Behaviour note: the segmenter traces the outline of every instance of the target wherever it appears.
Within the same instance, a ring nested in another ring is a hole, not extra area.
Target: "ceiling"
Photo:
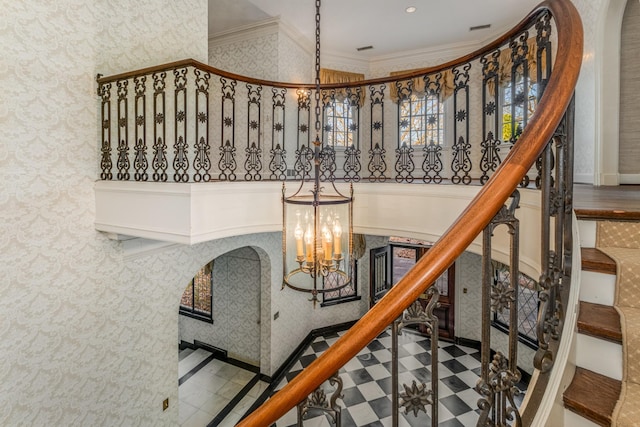
[[[400,52],[427,49],[445,45],[485,42],[514,25],[538,4],[540,0],[323,0],[321,8],[321,43],[323,52],[365,59],[385,56]],[[209,0],[209,34],[213,35],[277,17],[288,26],[292,27],[308,39],[308,44],[315,41],[315,2],[311,0]],[[469,27],[491,24],[491,28],[469,32]],[[404,11],[408,6],[416,6],[416,12],[409,14]],[[373,49],[358,52],[356,48],[371,45]]]

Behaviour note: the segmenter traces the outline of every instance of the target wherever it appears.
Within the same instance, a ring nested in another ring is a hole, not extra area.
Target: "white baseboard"
[[[604,186],[615,186],[619,184],[620,182],[620,175],[616,173],[602,173],[604,174],[600,174],[600,181],[599,185]]]
[[[585,173],[581,174],[580,173],[576,173],[575,175],[574,173],[574,181],[575,183],[588,184],[594,184],[594,175]]]
[[[619,184],[640,184],[640,174],[620,174],[619,177]]]

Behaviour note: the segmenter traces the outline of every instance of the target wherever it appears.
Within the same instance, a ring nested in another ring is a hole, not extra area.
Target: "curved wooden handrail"
[[[352,358],[391,323],[437,279],[463,252],[492,219],[519,184],[522,178],[540,155],[560,122],[573,94],[579,73],[583,49],[583,34],[582,25],[578,12],[569,0],[549,0],[540,4],[519,26],[541,11],[549,10],[555,19],[558,37],[556,61],[547,86],[532,118],[519,139],[502,164],[454,223],[422,258],[386,295],[334,344],[302,372],[258,409],[238,424],[239,427],[262,426],[271,425],[299,402],[305,398]],[[504,40],[514,33],[510,32],[499,40]],[[497,46],[495,42],[488,45],[488,49]]]

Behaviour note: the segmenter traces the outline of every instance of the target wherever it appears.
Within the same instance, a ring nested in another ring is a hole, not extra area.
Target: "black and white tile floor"
[[[391,426],[391,332],[385,331],[339,371],[343,382],[343,398],[338,400],[342,407],[342,423],[344,427],[359,426]],[[478,418],[477,402],[480,396],[474,389],[480,373],[480,352],[475,349],[444,342],[440,342],[438,351],[439,401],[439,426],[475,426]],[[406,329],[399,338],[399,385],[406,384],[410,386],[414,379],[418,382],[425,382],[430,389],[431,373],[430,339]],[[281,388],[314,360],[344,333],[339,333],[316,338],[307,350],[296,362],[277,388]],[[411,427],[430,425],[430,408],[427,407],[428,414],[419,411],[417,418],[411,411],[407,416],[402,410],[398,425]],[[312,413],[304,422],[305,427],[330,427],[327,417],[320,413]],[[290,411],[277,422],[277,427],[296,426],[297,414],[295,409]],[[517,385],[524,392],[527,384]]]
[[[256,400],[264,400],[263,393],[272,393],[268,384],[258,380],[256,374],[213,358],[210,352],[201,349],[194,351],[186,351],[180,355],[180,427],[227,426],[235,425]],[[340,370],[340,376],[343,381],[343,397],[337,401],[342,405],[342,427],[367,427],[391,426],[391,334],[386,330]],[[475,426],[478,418],[477,402],[480,396],[474,389],[480,373],[480,355],[479,350],[440,341],[438,350],[439,402],[439,426]],[[399,338],[399,384],[411,385],[414,379],[419,382],[425,382],[430,389],[431,377],[430,339],[406,329]],[[344,331],[316,338],[274,389],[279,390],[335,342]],[[417,417],[401,412],[399,426],[409,427],[430,425],[430,408],[426,407],[429,413],[419,412]],[[313,412],[304,421],[304,427],[331,427],[330,423],[324,414]],[[291,427],[297,425],[297,413],[295,407],[276,423],[276,427]],[[523,392],[516,402],[521,402],[527,385],[521,382],[518,386]]]

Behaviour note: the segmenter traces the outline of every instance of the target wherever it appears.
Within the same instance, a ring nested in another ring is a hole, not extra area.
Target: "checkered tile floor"
[[[344,382],[343,398],[338,400],[342,407],[342,426],[391,426],[391,334],[386,330],[340,370],[340,376]],[[439,426],[475,426],[478,418],[477,402],[480,396],[473,388],[478,380],[480,372],[480,351],[440,341],[438,350],[439,374]],[[430,389],[431,373],[430,339],[406,329],[399,338],[399,384],[411,385],[413,380],[426,383]],[[306,351],[297,361],[276,389],[280,389],[314,360],[344,333],[334,334],[316,338]],[[430,408],[426,407],[429,413],[419,412],[416,418],[412,412],[406,415],[401,411],[399,426],[430,426]],[[305,427],[332,426],[323,413],[311,412],[304,422]],[[277,427],[296,426],[297,416],[295,407],[277,422]],[[522,400],[527,385],[521,383],[517,386],[523,391],[518,400]],[[328,398],[334,389],[325,384]]]

